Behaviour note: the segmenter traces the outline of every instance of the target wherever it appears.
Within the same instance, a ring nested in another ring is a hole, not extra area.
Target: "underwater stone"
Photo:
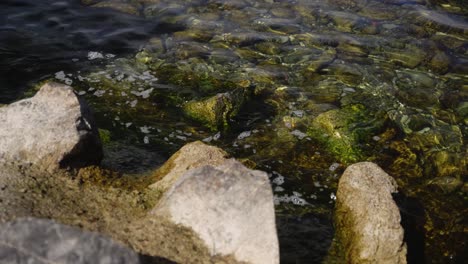
[[[372,134],[372,131],[379,128],[380,124],[376,123],[370,126],[366,130],[363,126],[361,132],[353,128],[357,123],[364,122],[366,118],[365,109],[362,105],[353,105],[340,109],[334,109],[320,114],[313,120],[308,132],[309,136],[323,143],[329,152],[333,154],[343,162],[355,162],[359,160],[363,157],[363,153],[359,146],[359,141],[360,139]]]
[[[340,179],[337,192],[335,219],[337,231],[337,237],[342,244],[345,251],[346,263],[386,263],[390,264],[406,263],[406,245],[403,241],[404,230],[400,224],[401,219],[398,207],[392,197],[392,193],[397,192],[397,185],[394,179],[386,173],[376,164],[369,162],[361,162],[348,167]]]
[[[34,218],[19,218],[17,220],[0,225],[0,258],[2,263],[96,263],[135,264],[140,263],[139,256],[133,251],[99,234],[80,230],[79,228],[59,224],[51,220]]]
[[[423,171],[419,163],[417,154],[413,152],[413,150],[408,147],[407,144],[401,141],[394,141],[389,145],[390,149],[394,151],[398,154],[390,167],[392,171],[396,171],[400,172],[402,177],[408,178],[423,177]]]
[[[432,128],[426,127],[417,132],[410,134],[407,139],[411,144],[413,148],[420,150],[426,153],[432,152],[435,150],[444,149],[454,151],[460,151],[463,147],[463,136],[460,127],[455,125],[447,125],[449,124],[437,126]]]
[[[468,166],[468,156],[463,151],[459,152],[454,152],[445,150],[437,151],[432,150],[425,153],[425,157],[427,161],[425,169],[427,175],[440,177],[449,176],[451,177],[467,175],[468,171],[467,164]]]
[[[244,102],[243,91],[237,92],[232,92],[220,93],[216,95],[200,101],[194,100],[187,102],[183,107],[184,112],[188,117],[201,122],[209,128],[215,131],[219,129],[226,129],[228,126],[231,118],[235,116]]]
[[[350,12],[335,11],[331,11],[325,14],[336,24],[338,30],[345,32],[351,32],[360,24],[365,23],[367,22],[365,18],[361,17]]]
[[[444,52],[440,51],[438,51],[432,58],[428,66],[435,72],[439,74],[446,74],[449,69],[451,61],[450,57]]]
[[[310,97],[319,103],[333,103],[339,101],[340,97],[343,92],[343,84],[330,78],[327,78],[316,85],[310,86],[305,87],[305,90],[310,93]]]
[[[314,59],[309,63],[308,64],[306,68],[308,72],[309,71],[316,72],[327,66],[331,63],[333,62],[336,57],[336,50],[335,50],[331,48],[326,50],[319,56],[320,57]]]
[[[403,50],[385,50],[384,53],[385,55],[390,61],[408,68],[414,68],[420,64],[425,58],[426,57],[426,53],[421,49],[411,45],[407,45]]]
[[[457,190],[463,186],[463,182],[461,180],[454,177],[450,177],[446,176],[447,177],[437,177],[434,179],[430,180],[428,184],[432,186],[434,186],[438,188],[443,192],[448,194],[453,192]]]
[[[278,43],[270,42],[260,42],[255,45],[256,49],[261,52],[268,55],[276,55],[280,53],[279,45]]]
[[[91,111],[87,104],[76,95],[70,86],[57,83],[49,82],[41,87],[39,92],[31,98],[18,101],[0,109],[0,162],[10,162],[33,165],[43,169],[50,170],[67,167],[80,167],[92,164],[98,164],[102,157],[102,147],[97,128]]]
[[[226,255],[231,254],[239,261],[262,264],[270,264],[279,263],[279,251],[272,192],[268,176],[265,172],[248,169],[240,163],[232,159],[216,167],[210,166],[205,166],[189,171],[179,178],[163,197],[157,207],[153,209],[152,214],[164,216],[176,223],[190,228],[201,237],[210,251],[211,255]]]
[[[112,1],[103,1],[105,2],[100,2],[93,5],[92,6],[92,7],[101,8],[110,8],[115,10],[121,12],[133,15],[139,15],[139,4],[128,3]]]

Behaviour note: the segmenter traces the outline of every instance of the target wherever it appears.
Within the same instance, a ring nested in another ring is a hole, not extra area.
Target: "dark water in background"
[[[374,102],[386,111],[392,102],[398,102],[400,114],[375,132],[378,137],[385,137],[385,131],[398,131],[385,142],[376,144],[375,136],[362,147],[375,148],[376,155],[369,158],[395,173],[410,174],[411,168],[395,166],[399,156],[411,163],[427,164],[433,162],[424,153],[448,149],[447,164],[458,168],[448,170],[435,166],[443,177],[466,181],[463,157],[466,153],[466,103],[468,92],[468,42],[467,4],[463,1],[385,0],[257,1],[113,1],[121,3],[147,3],[136,5],[136,16],[110,9],[85,6],[74,0],[61,1],[5,0],[0,2],[0,104],[9,103],[21,97],[23,92],[39,81],[56,77],[57,71],[69,74],[58,80],[71,79],[76,83],[80,72],[112,72],[110,79],[117,83],[120,75],[131,76],[133,64],[119,61],[113,58],[134,58],[137,51],[156,50],[154,40],[162,40],[163,52],[156,56],[167,64],[207,69],[211,66],[213,75],[225,70],[233,75],[246,73],[257,86],[265,85],[266,94],[280,105],[278,117],[260,97],[247,104],[233,123],[231,130],[223,132],[220,141],[210,141],[228,150],[234,157],[251,159],[262,169],[270,173],[279,204],[277,211],[282,263],[317,263],[323,260],[333,236],[332,221],[333,198],[338,177],[346,164],[326,154],[324,149],[302,139],[306,128],[298,125],[296,129],[287,126],[313,111],[322,112],[344,106],[350,102]],[[439,209],[427,209],[436,216],[426,216],[420,201],[413,202],[413,198],[400,198],[405,221],[417,231],[430,221],[436,231],[422,238],[420,232],[414,232],[416,254],[410,259],[418,264],[424,256],[427,263],[463,263],[466,233],[459,229],[465,222],[463,203],[467,193],[458,189],[457,194],[427,194],[425,179],[419,178],[413,181],[400,180],[399,184],[407,184],[405,193],[424,196],[426,203],[448,208],[437,216]],[[159,119],[143,106],[127,116],[117,109],[98,110],[99,127],[111,131],[112,136],[144,149],[168,148],[166,156],[186,142],[174,138],[204,139],[218,135],[185,119],[173,107]],[[433,135],[443,142],[432,149],[422,138],[412,139],[406,130],[427,131],[427,127],[438,132]],[[191,90],[187,83],[177,84],[158,76],[161,82],[152,86]],[[278,131],[295,133],[290,142],[278,140],[266,131]],[[449,56],[448,65],[437,64],[431,63],[436,51]],[[82,93],[98,107],[101,94],[83,89]],[[413,147],[417,160],[407,156],[402,142],[425,145]],[[138,96],[118,101],[126,108],[135,98],[142,106],[146,98]],[[104,60],[90,60],[90,51],[110,57]],[[324,109],[306,109],[305,101],[312,101]],[[306,65],[309,60],[330,60],[318,66]],[[149,152],[132,151],[134,162]],[[196,83],[194,89],[186,94],[203,94]],[[231,81],[229,74],[220,76],[221,81]],[[454,234],[447,239],[443,234],[447,229]],[[152,85],[133,91],[140,94]],[[431,241],[431,247],[424,248],[424,241]],[[461,129],[461,138],[451,142]],[[445,198],[453,207],[442,205]],[[452,125],[460,128],[454,132],[449,129]],[[261,153],[262,148],[269,150],[272,154]],[[422,174],[430,175],[428,167]],[[458,226],[455,231],[446,226]],[[150,97],[157,105],[159,99]],[[99,91],[106,92],[104,84]]]
[[[83,6],[78,1],[68,0],[63,1],[47,0],[42,1],[28,0],[1,0],[0,5],[0,103],[7,103],[18,98],[29,85],[40,80],[52,77],[55,72],[62,70],[74,71],[88,67],[87,62],[87,52],[96,50],[107,53],[120,55],[136,51],[149,36],[177,30],[170,25],[161,25],[157,19],[145,19],[105,9],[95,9]]]

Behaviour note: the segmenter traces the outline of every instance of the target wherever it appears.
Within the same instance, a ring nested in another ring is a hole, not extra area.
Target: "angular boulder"
[[[173,155],[169,160],[165,162],[163,166],[155,172],[154,177],[158,181],[150,186],[150,188],[165,191],[177,181],[179,177],[189,170],[197,168],[206,165],[216,166],[221,164],[226,161],[227,153],[221,149],[213,146],[208,145],[200,141],[196,141],[185,145]]]
[[[219,166],[204,166],[188,171],[177,180],[174,184],[165,194],[157,206],[150,212],[154,215],[165,217],[175,223],[190,228],[202,239],[212,255],[233,255],[237,261],[252,263],[261,263],[270,264],[279,263],[279,251],[272,192],[268,177],[265,172],[251,170],[245,167],[240,163],[232,159],[225,162]]]
[[[401,217],[397,206],[391,194],[397,192],[397,186],[395,180],[381,169],[378,165],[370,162],[361,162],[348,167],[340,179],[337,194],[335,222],[337,237],[343,248],[347,263],[406,263],[406,246],[403,241],[404,231],[400,223]]]
[[[18,101],[7,106],[0,108],[0,163],[10,163],[31,164],[40,168],[51,171],[58,168],[77,167],[99,163],[102,157],[102,147],[94,120],[91,111],[84,101],[78,97],[70,86],[49,82],[41,87],[39,91],[34,97]]]
[[[140,263],[139,256],[133,251],[115,242],[110,239],[95,233],[83,231],[77,228],[56,223],[51,220],[32,218],[22,218],[15,221],[6,223],[0,225],[0,263],[98,263],[133,264]]]

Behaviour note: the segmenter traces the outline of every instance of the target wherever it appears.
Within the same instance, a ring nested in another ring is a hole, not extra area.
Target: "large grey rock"
[[[401,217],[397,206],[393,199],[391,194],[398,191],[395,180],[381,169],[378,165],[368,162],[361,162],[348,167],[340,179],[337,192],[336,215],[336,225],[338,238],[342,245],[345,252],[346,263],[406,263],[406,246],[403,241],[404,231],[400,223]]]
[[[28,263],[32,264],[53,263],[98,263],[127,264],[140,263],[138,255],[131,250],[111,240],[96,233],[83,231],[77,228],[59,224],[51,220],[32,218],[24,218],[0,225],[0,263],[9,264],[15,264]]]
[[[251,263],[261,263],[270,264],[279,263],[279,251],[272,191],[266,172],[250,170],[235,160],[228,160],[219,166],[203,166],[189,171],[182,175],[164,195],[157,207],[152,212],[153,214],[166,217],[176,223],[192,229],[203,240],[210,251],[211,255],[227,255],[231,254],[239,261]]]
[[[49,170],[66,167],[79,167],[100,162],[102,155],[102,149],[100,141],[91,111],[84,102],[77,97],[72,88],[66,85],[51,82],[43,85],[34,97],[16,102],[4,107],[0,108],[0,163],[8,162],[30,164]]]

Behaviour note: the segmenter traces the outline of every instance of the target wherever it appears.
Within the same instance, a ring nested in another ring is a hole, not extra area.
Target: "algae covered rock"
[[[250,170],[235,160],[228,160],[219,166],[205,166],[189,171],[179,178],[163,197],[159,204],[152,212],[155,215],[166,217],[175,223],[192,229],[203,240],[210,251],[211,255],[233,255],[236,260],[251,263],[279,263],[279,249],[276,231],[275,217],[273,201],[273,195],[267,174],[263,172]]]
[[[335,219],[337,231],[337,237],[345,252],[346,263],[406,263],[406,246],[403,240],[404,231],[400,223],[401,218],[398,207],[392,197],[392,193],[398,192],[395,180],[381,169],[378,165],[368,162],[363,162],[349,166],[341,177],[338,186]]]
[[[227,128],[231,119],[236,116],[244,102],[244,90],[237,90],[232,92],[220,93],[214,96],[200,100],[193,100],[186,103],[183,107],[184,113],[189,117],[204,124],[206,126],[212,130],[216,130],[220,129],[223,130]]]
[[[363,158],[364,154],[360,143],[364,138],[368,138],[382,126],[382,120],[373,120],[368,116],[365,108],[361,105],[351,105],[343,108],[330,110],[319,115],[313,120],[309,128],[308,133],[311,137],[323,143],[328,151],[334,155],[343,162],[355,162]]]
[[[74,227],[63,225],[51,220],[34,218],[22,218],[0,225],[0,259],[2,263],[109,263],[134,264],[141,263],[137,254],[130,249],[123,246],[100,234],[84,231]]]
[[[102,148],[97,129],[90,109],[85,102],[78,97],[70,86],[51,82],[43,85],[34,97],[18,101],[0,109],[0,161],[27,164],[31,164],[49,170],[66,167],[81,167],[86,165],[99,163],[102,157]]]

